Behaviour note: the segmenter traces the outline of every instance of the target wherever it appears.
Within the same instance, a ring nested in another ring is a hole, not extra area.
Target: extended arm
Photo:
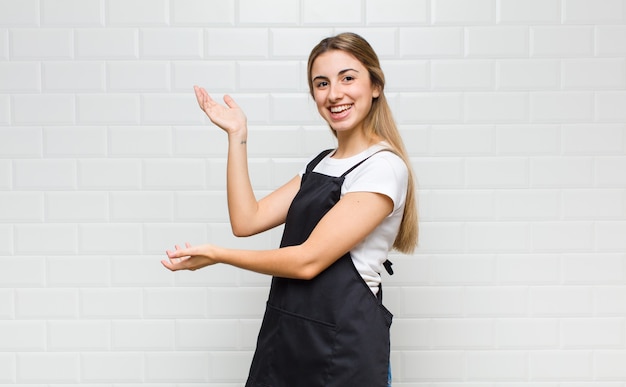
[[[345,195],[320,221],[307,240],[300,245],[264,251],[227,249],[212,245],[188,246],[182,249],[177,246],[176,250],[167,252],[169,260],[161,261],[169,270],[193,270],[217,263],[222,263],[265,274],[289,278],[310,279],[315,277],[360,242],[378,226],[393,209],[393,203],[390,198],[382,194],[367,192],[353,192]]]
[[[247,147],[247,118],[241,109],[229,95],[224,96],[225,106],[215,102],[203,88],[195,86],[194,90],[200,107],[207,115],[211,121],[227,133],[228,137],[227,182],[227,197],[231,227],[233,232],[237,236],[249,236],[269,229],[284,223],[287,211],[292,200],[299,188],[300,180],[298,175],[287,183],[258,202],[255,196],[251,184],[248,170]]]

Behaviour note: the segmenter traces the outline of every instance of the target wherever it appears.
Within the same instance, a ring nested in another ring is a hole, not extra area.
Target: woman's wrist
[[[220,254],[220,252],[221,248],[217,246],[211,244],[207,244],[206,247],[205,254],[213,264],[219,263],[223,263],[223,261],[219,258],[224,254]]]
[[[234,133],[229,133],[228,137],[229,143],[234,144],[240,145],[247,144],[247,135],[244,130],[244,133],[238,133],[240,132]]]

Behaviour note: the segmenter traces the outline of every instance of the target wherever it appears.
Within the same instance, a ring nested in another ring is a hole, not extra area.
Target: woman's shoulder
[[[372,147],[370,159],[372,165],[378,165],[382,168],[391,168],[395,171],[403,171],[408,172],[408,168],[403,159],[392,149],[384,143],[380,143]]]
[[[394,202],[394,210],[401,208],[405,200],[406,190],[409,176],[407,167],[402,158],[392,151],[381,147],[372,153],[372,155],[361,165],[348,175],[345,182],[345,192],[374,192],[386,195]]]
[[[404,184],[408,177],[408,168],[403,159],[387,146],[381,145],[377,145],[374,149],[370,149],[370,153],[359,167],[351,174],[354,182],[359,180],[377,182],[383,184]]]

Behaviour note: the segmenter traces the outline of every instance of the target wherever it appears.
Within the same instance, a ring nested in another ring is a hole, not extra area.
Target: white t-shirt
[[[373,232],[368,235],[364,240],[353,248],[350,252],[355,267],[375,295],[378,291],[381,280],[380,274],[384,268],[383,264],[387,259],[388,253],[391,249],[399,229],[404,210],[408,181],[408,170],[403,160],[393,152],[380,150],[390,148],[383,142],[372,146],[364,151],[352,157],[340,159],[332,158],[333,152],[323,158],[313,171],[322,174],[336,177],[340,176],[353,166],[367,157],[372,156],[346,176],[341,189],[341,196],[350,192],[374,192],[388,196],[393,202],[394,207],[392,211]],[[304,174],[304,168],[299,174]]]

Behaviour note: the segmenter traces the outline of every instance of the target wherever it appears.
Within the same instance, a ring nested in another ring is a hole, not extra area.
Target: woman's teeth
[[[350,104],[348,105],[334,106],[330,108],[330,111],[333,113],[338,113],[346,110],[352,107],[352,105]]]

